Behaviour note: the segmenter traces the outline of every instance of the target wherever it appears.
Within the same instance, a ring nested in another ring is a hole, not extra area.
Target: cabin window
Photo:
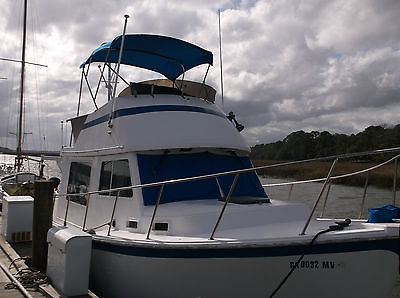
[[[91,169],[91,165],[89,163],[79,162],[71,162],[70,171],[67,190],[67,194],[74,194],[87,193],[89,185]],[[70,196],[70,200],[74,202],[78,203],[82,205],[87,205],[87,195],[74,195]]]
[[[102,162],[100,178],[99,190],[108,190],[121,187],[131,186],[131,180],[130,175],[129,164],[128,159],[121,159],[123,160],[106,161]],[[122,197],[132,197],[132,189],[120,191],[119,196]],[[116,196],[117,192],[108,191],[108,192],[99,193],[101,194],[99,195]]]
[[[208,152],[201,153],[179,154],[170,154],[166,153],[162,155],[146,154],[137,154],[140,178],[142,184],[203,175],[212,174],[233,170],[243,169],[252,167],[251,160],[247,157],[243,157],[228,155],[221,155]],[[174,184],[169,184],[165,185],[160,201],[160,204],[178,201],[214,199],[224,200],[228,193],[234,178],[234,175],[223,176]],[[248,172],[240,175],[232,195],[231,202],[243,203],[252,202],[268,202],[267,196],[259,181],[255,172]],[[144,205],[155,205],[159,191],[159,187],[148,187],[142,189]]]

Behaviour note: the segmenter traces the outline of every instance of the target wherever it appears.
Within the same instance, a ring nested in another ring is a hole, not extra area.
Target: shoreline
[[[297,180],[305,180],[322,178],[326,177],[333,162],[318,161],[314,161],[300,164],[284,166],[266,169],[257,171],[257,175],[279,178],[289,178]],[[394,168],[394,164],[390,163],[372,171],[369,174],[368,181],[368,185],[373,185],[380,188],[391,189],[393,188]],[[332,176],[355,172],[370,168],[378,164],[373,162],[362,162],[338,161],[333,171]],[[366,173],[341,179],[335,179],[332,183],[354,186],[364,187],[366,180]],[[277,164],[286,162],[288,161],[264,160],[252,160],[254,167]],[[397,190],[399,187],[400,181],[399,177],[400,173],[398,170],[397,179]]]

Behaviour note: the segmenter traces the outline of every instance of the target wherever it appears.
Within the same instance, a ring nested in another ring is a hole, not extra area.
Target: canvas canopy
[[[136,34],[134,35],[125,35],[125,37],[121,59],[121,64],[131,65],[161,73],[169,79],[174,80],[187,70],[202,64],[213,64],[213,56],[211,52],[192,44],[181,40],[166,36],[142,34]],[[93,62],[104,62],[117,63],[121,46],[122,36],[118,36],[112,41],[104,44],[95,50],[85,62],[81,64],[81,67]]]
[[[153,154],[138,154],[137,157],[139,169],[140,180],[142,184],[152,183],[157,182],[217,173],[233,170],[243,169],[252,167],[250,159],[246,156],[241,157],[235,156],[220,155],[208,152],[200,152],[202,153],[180,154],[165,154],[161,155]],[[209,199],[214,200],[227,195],[234,179],[234,175],[228,175],[215,178],[210,178],[175,184],[169,184],[165,186],[160,200],[160,204],[180,201],[201,200]],[[233,191],[231,201],[239,202],[240,200],[248,202],[253,198],[258,198],[255,202],[267,202],[268,198],[255,172],[248,172],[240,175]],[[143,201],[146,206],[156,204],[157,198],[159,191],[159,187],[147,187],[142,189]]]

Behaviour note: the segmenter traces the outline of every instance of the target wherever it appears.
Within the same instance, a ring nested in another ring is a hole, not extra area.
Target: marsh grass
[[[306,180],[326,177],[333,162],[315,161],[295,165],[275,167],[258,171],[258,175],[282,178],[291,178],[297,180]],[[369,173],[369,185],[373,185],[382,188],[393,188],[394,162],[379,168]],[[334,176],[359,171],[377,165],[377,163],[367,162],[363,163],[346,161],[338,161],[335,167],[332,175]],[[333,183],[364,187],[366,178],[366,173],[346,178],[333,180]],[[253,160],[253,166],[260,166],[276,164],[284,162],[285,161],[265,160]],[[398,169],[397,180],[397,187],[400,183],[400,172]]]

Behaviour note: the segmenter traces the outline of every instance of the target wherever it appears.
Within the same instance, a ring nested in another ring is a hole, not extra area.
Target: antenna
[[[221,88],[221,95],[222,107],[224,110],[224,97],[223,80],[223,73],[222,56],[222,46],[221,29],[220,12],[220,8],[218,11],[218,15],[219,33],[219,43],[220,69]]]
[[[61,120],[61,148],[65,147],[64,146],[63,140],[64,142],[64,135],[63,137],[64,131],[64,121]]]

